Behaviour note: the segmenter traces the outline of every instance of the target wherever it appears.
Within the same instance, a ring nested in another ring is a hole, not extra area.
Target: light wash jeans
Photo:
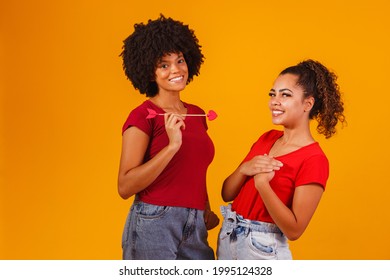
[[[217,253],[217,258],[221,260],[291,260],[292,257],[286,237],[275,224],[245,219],[242,216],[231,210],[231,205],[226,206],[222,206],[221,210],[224,220],[219,235]]]
[[[158,206],[142,202],[136,199],[133,204],[128,215],[125,226],[122,239],[123,259],[144,260],[159,260],[193,259],[205,260],[214,259],[214,253],[212,249],[208,244],[207,239],[208,233],[204,222],[203,211],[195,209],[187,208],[164,206]]]

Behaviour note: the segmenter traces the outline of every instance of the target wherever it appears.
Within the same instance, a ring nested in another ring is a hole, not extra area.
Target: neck
[[[166,111],[174,111],[179,112],[183,110],[184,109],[184,105],[182,101],[180,99],[180,95],[178,94],[162,94],[158,93],[155,97],[150,98],[150,102],[151,101],[156,105]]]
[[[294,144],[295,145],[304,146],[311,143],[315,142],[315,141],[311,134],[309,126],[307,126],[307,128],[298,129],[294,129],[284,128],[284,133],[281,142],[284,145]]]

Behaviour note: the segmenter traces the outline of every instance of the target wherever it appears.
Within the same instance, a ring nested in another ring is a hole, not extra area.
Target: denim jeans
[[[231,205],[226,206],[222,206],[221,210],[224,220],[219,235],[217,253],[217,258],[223,260],[291,260],[292,258],[287,239],[285,236],[275,224],[245,219],[242,216],[231,210]]]
[[[212,249],[208,244],[207,239],[208,233],[204,222],[203,211],[195,209],[187,208],[164,206],[158,206],[135,200],[128,215],[125,226],[122,239],[123,259],[144,260],[155,260],[196,259],[203,260],[214,259],[214,253]]]

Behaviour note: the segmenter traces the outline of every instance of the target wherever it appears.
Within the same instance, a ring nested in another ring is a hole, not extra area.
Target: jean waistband
[[[231,204],[227,205],[229,206],[221,206],[221,212],[226,221],[231,227],[235,227],[239,226],[251,229],[255,231],[269,233],[278,233],[282,234],[282,231],[275,224],[258,221],[248,220],[250,219],[244,219],[243,216],[242,216],[231,210]]]

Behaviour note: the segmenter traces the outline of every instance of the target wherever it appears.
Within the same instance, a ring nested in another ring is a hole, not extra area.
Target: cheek
[[[188,69],[187,65],[183,65],[181,68],[182,71],[186,73],[188,73]]]
[[[158,71],[160,72],[156,73],[156,80],[161,80],[165,79],[168,75],[168,73],[163,71]]]

